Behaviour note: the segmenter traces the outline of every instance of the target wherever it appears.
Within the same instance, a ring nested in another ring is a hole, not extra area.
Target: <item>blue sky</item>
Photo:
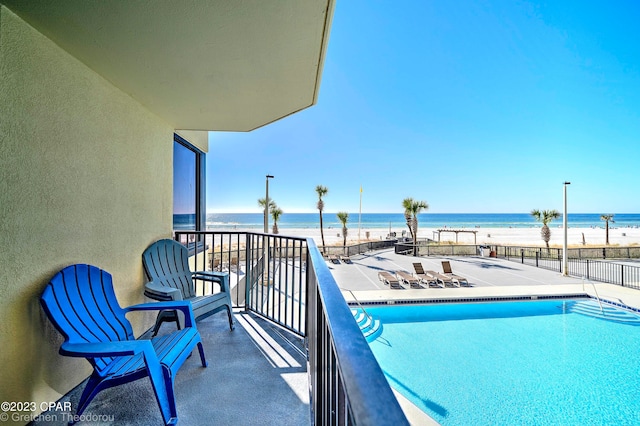
[[[256,201],[265,194],[265,174],[274,174],[269,187],[270,195],[285,213],[316,212],[316,184],[330,188],[325,200],[325,212],[358,212],[362,184],[362,212],[402,212],[401,203],[406,196],[426,201],[433,213],[475,213],[528,212],[533,208],[562,210],[563,182],[568,180],[568,211],[587,213],[640,213],[640,2],[632,1],[402,1],[337,1],[317,105],[250,133],[210,133],[207,160],[207,209],[211,212],[261,212]]]

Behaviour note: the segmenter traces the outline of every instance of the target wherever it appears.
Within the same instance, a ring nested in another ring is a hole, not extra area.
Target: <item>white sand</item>
[[[463,228],[468,231],[477,231],[475,243],[480,244],[522,245],[529,246],[545,246],[540,234],[540,226],[528,228]],[[568,246],[583,246],[583,234],[584,242],[587,246],[605,246],[605,228],[574,228],[570,227],[567,232]],[[609,241],[612,246],[621,246],[640,245],[640,227],[634,228],[609,228]],[[281,235],[290,236],[312,237],[318,245],[322,244],[319,226],[318,228],[294,229],[287,228],[279,230]],[[340,228],[324,228],[325,241],[326,245],[341,245],[343,241]],[[366,229],[362,228],[360,232],[360,242],[367,241],[366,232],[369,231],[369,240],[376,240],[385,239],[389,233],[389,229]],[[550,246],[562,247],[563,241],[563,226],[551,226],[551,235]],[[430,238],[437,241],[438,235],[434,228],[419,228],[418,238]],[[460,232],[458,236],[458,244],[474,244],[474,233]],[[358,242],[358,228],[348,230],[347,244],[354,244]],[[448,232],[440,235],[441,242],[456,242],[456,233]],[[408,237],[408,228],[391,228],[399,238],[405,230]]]

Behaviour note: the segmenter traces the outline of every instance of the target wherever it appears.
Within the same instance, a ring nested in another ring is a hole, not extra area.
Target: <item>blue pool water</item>
[[[443,425],[640,425],[640,326],[604,320],[573,311],[581,300],[554,300],[549,301],[388,306],[367,308],[368,312],[383,323],[383,332],[370,346],[391,385],[417,406]]]

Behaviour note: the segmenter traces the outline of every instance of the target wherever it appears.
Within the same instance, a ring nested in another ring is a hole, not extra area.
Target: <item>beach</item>
[[[419,217],[418,239],[428,239],[445,244],[451,243],[487,245],[504,245],[545,247],[540,235],[542,224],[538,222],[528,213],[421,213]],[[361,217],[357,214],[351,214],[348,224],[347,244],[352,245],[360,242],[385,240],[390,234],[399,239],[410,236],[404,215],[400,213],[363,213]],[[606,238],[605,224],[600,214],[590,213],[569,213],[568,218],[567,240],[570,247],[605,247]],[[263,215],[258,213],[212,213],[207,216],[206,229],[212,231],[228,231],[263,232]],[[279,222],[280,235],[313,238],[318,245],[322,245],[318,213],[292,213],[283,215]],[[615,214],[615,222],[609,222],[609,245],[614,246],[640,246],[640,214],[630,213]],[[324,213],[324,240],[327,245],[343,245],[342,226],[334,213]],[[557,219],[548,224],[551,231],[550,247],[562,247],[564,232],[562,219]],[[191,224],[196,218],[180,218]],[[446,231],[465,231],[456,233]]]
[[[456,243],[456,229],[468,232],[457,232],[457,244],[488,244],[530,246],[545,246],[540,234],[541,225],[530,227],[503,227],[447,228],[448,232],[440,232],[440,243]],[[567,231],[567,242],[570,247],[591,246],[605,246],[605,227],[569,227]],[[640,227],[610,227],[609,232],[609,245],[614,246],[627,246],[640,245]],[[377,228],[369,229],[362,228],[358,239],[358,229],[348,228],[347,245],[368,241],[375,241],[388,238],[389,230]],[[288,228],[281,231],[280,235],[313,238],[317,245],[323,245],[319,226],[314,228]],[[324,229],[325,245],[343,245],[342,228],[330,227]],[[551,234],[550,247],[562,247],[564,232],[562,226],[550,225]],[[438,241],[438,233],[436,228],[425,227],[418,230],[418,238],[423,239],[427,238]],[[409,236],[408,227],[403,228],[392,228],[390,232],[395,233],[397,237]],[[476,231],[474,241],[474,232],[467,231]]]

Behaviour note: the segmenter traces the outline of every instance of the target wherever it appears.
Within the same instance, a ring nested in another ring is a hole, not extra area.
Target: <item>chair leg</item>
[[[232,310],[230,306],[231,305],[226,305],[226,308],[228,316],[230,331],[232,331],[235,329],[235,325],[233,319]]]
[[[175,322],[179,331],[181,329],[180,322],[178,318],[178,312],[175,310],[164,310],[160,311],[156,319],[156,322],[153,331],[152,337],[156,336],[163,322]]]
[[[201,342],[197,343],[198,349],[200,355],[201,361],[203,367],[207,367],[208,365],[207,360],[206,362],[203,346]]]
[[[178,420],[173,387],[173,377],[168,367],[161,365],[157,359],[147,359],[146,360],[150,380],[164,421],[165,425],[176,425]]]
[[[87,383],[79,400],[75,415],[78,417],[81,416],[84,411],[92,400],[102,389],[103,378],[99,376],[94,372],[90,377]],[[70,421],[69,423],[70,425],[75,424],[75,421]]]
[[[153,337],[155,337],[157,335],[163,321],[161,320],[161,316],[162,312],[160,312],[157,316],[153,331],[152,336]]]
[[[173,375],[171,371],[167,366],[163,366],[165,390],[167,394],[169,402],[169,410],[171,414],[171,419],[165,424],[170,425],[174,425],[178,423],[177,409],[176,406],[174,388],[174,379]]]

